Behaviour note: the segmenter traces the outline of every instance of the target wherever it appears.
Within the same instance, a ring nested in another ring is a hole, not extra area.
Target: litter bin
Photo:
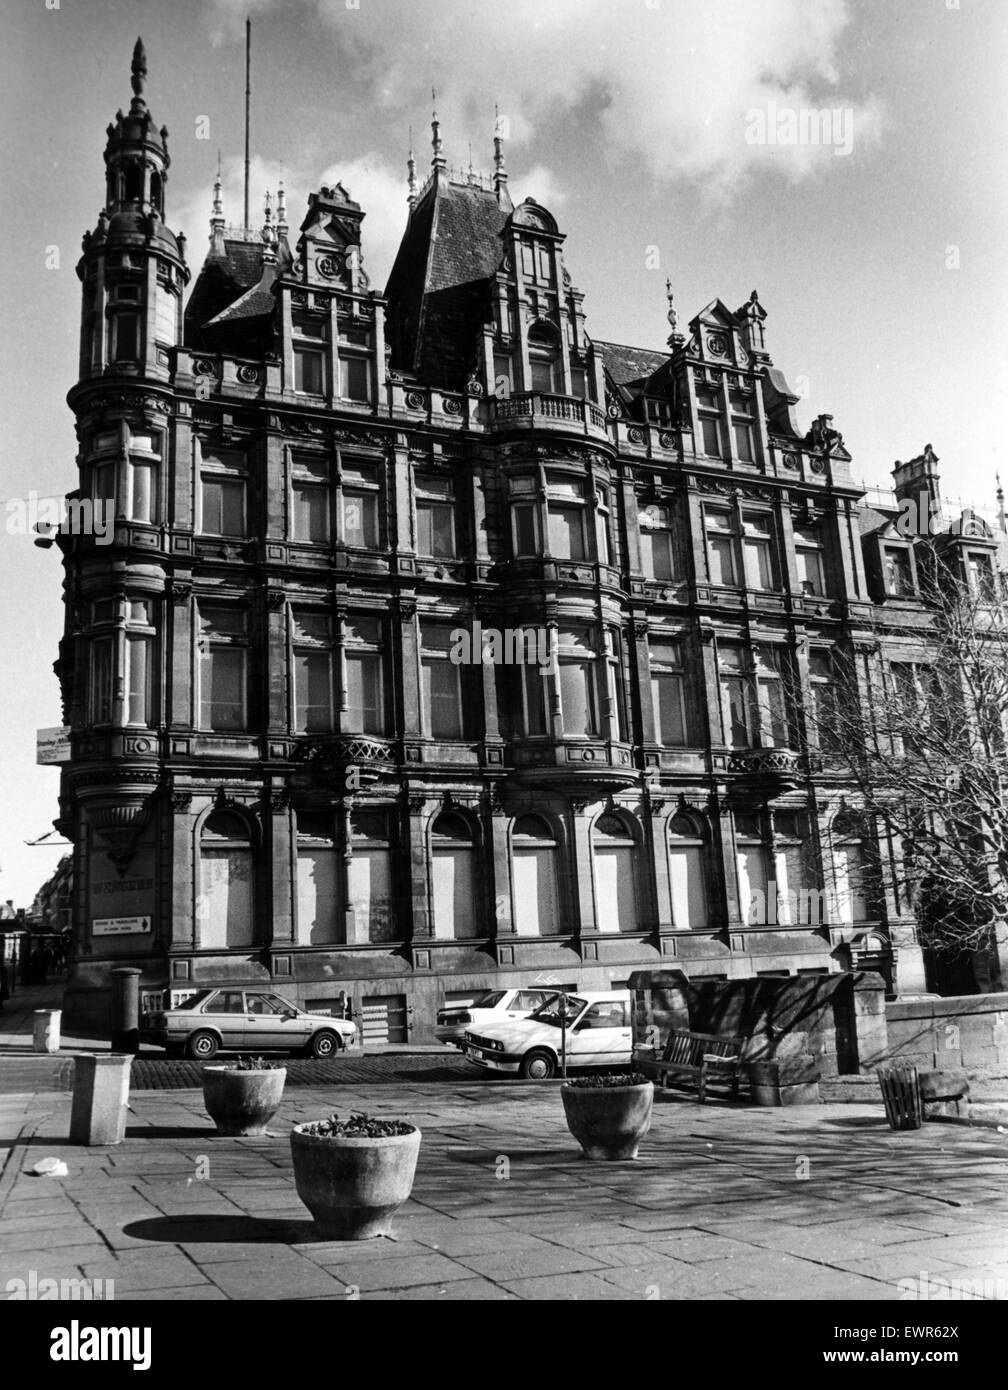
[[[33,1040],[33,1051],[40,1053],[56,1053],[60,1050],[61,1032],[61,1009],[52,1010],[42,1009],[34,1011]]]
[[[72,1105],[69,1136],[71,1143],[83,1145],[114,1145],[122,1142],[125,1132],[132,1055],[113,1054],[82,1055],[75,1057]]]
[[[914,1065],[877,1071],[887,1118],[891,1129],[898,1131],[915,1130],[921,1128],[923,1123],[923,1106],[917,1069]]]

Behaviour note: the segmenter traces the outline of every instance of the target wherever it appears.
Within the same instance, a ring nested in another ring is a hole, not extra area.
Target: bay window
[[[573,560],[583,560],[587,558],[584,483],[561,475],[547,475],[547,494],[549,529],[549,540],[548,553],[556,559]]]
[[[561,709],[564,737],[583,737],[598,736],[601,732],[600,666],[596,634],[589,626],[560,627],[558,634],[558,653]]]

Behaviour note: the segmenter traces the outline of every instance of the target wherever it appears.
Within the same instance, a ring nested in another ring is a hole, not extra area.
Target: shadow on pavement
[[[300,1220],[224,1215],[202,1215],[150,1218],[132,1222],[123,1227],[123,1233],[133,1238],[162,1243],[187,1245],[262,1242],[301,1243],[317,1240],[314,1223],[310,1218]]]

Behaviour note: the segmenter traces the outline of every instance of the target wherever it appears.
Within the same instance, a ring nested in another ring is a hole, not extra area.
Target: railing
[[[519,418],[532,418],[538,416],[547,419],[571,422],[606,432],[606,418],[604,412],[592,402],[577,398],[536,392],[524,392],[511,394],[494,400],[494,421],[502,421]]]

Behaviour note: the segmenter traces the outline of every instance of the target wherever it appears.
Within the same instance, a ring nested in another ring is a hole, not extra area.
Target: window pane
[[[130,469],[131,519],[142,522],[153,523],[155,519],[156,495],[156,473],[153,465],[131,460]]]
[[[646,578],[656,581],[669,580],[673,578],[673,570],[671,536],[665,531],[642,531],[641,538],[642,570]]]
[[[681,677],[674,673],[652,675],[652,696],[655,714],[656,738],[659,744],[668,747],[685,745],[686,741],[683,714],[683,694]]]
[[[556,880],[555,851],[549,848],[537,849],[516,846],[513,855],[514,875],[514,923],[516,934],[524,936],[542,936],[555,935],[560,931]]]
[[[528,504],[521,504],[513,507],[516,554],[520,556],[535,555],[537,551],[535,532],[535,506]]]
[[[549,507],[549,530],[550,554],[556,558],[580,560],[585,558],[584,531],[584,521],[582,508],[563,508],[551,503]]]
[[[545,684],[541,668],[537,665],[525,664],[522,668],[525,699],[525,731],[528,736],[543,736],[546,732]]]
[[[720,434],[718,420],[713,417],[701,417],[703,451],[707,456],[720,457],[721,453]]]
[[[136,313],[121,313],[114,316],[114,361],[135,361],[139,360],[140,318]]]
[[[392,911],[390,858],[388,849],[355,848],[349,866],[348,880],[350,901],[358,926],[367,924],[369,941],[376,942],[394,940],[396,935]]]
[[[729,744],[734,747],[750,747],[750,741],[748,700],[749,694],[748,679],[744,677],[730,677],[723,680],[726,703],[726,715],[728,726]]]
[[[295,652],[296,728],[298,732],[331,732],[333,728],[332,685],[332,657],[330,652]]]
[[[440,939],[469,938],[479,935],[480,929],[476,914],[472,849],[435,849],[432,856],[432,871],[434,935]]]
[[[342,937],[338,899],[337,857],[334,850],[323,848],[299,848],[297,855],[297,940],[299,944],[312,945],[341,941]]]
[[[561,702],[564,733],[568,736],[594,735],[597,731],[594,693],[592,689],[593,663],[565,660],[560,663]]]
[[[797,563],[800,589],[803,594],[810,595],[823,595],[825,591],[821,558],[817,550],[799,550],[797,552]]]
[[[343,398],[359,402],[366,402],[370,399],[369,360],[353,357],[344,358],[340,357],[340,393]]]
[[[92,641],[91,654],[90,723],[99,724],[110,722],[111,717],[112,670],[113,638],[105,637]]]
[[[295,540],[308,543],[323,544],[329,541],[329,492],[326,486],[299,483],[295,483],[293,489],[293,535]]]
[[[739,898],[740,915],[743,922],[755,924],[765,924],[768,920],[768,906],[766,898],[768,884],[767,861],[766,851],[762,845],[740,847],[738,854]]]
[[[632,846],[599,845],[595,850],[595,863],[597,902],[597,929],[601,932],[617,933],[638,930],[637,910]]]
[[[243,730],[245,726],[245,651],[239,648],[212,647],[204,655],[202,663],[202,698],[201,722],[203,728],[215,731]]]
[[[670,856],[671,893],[673,925],[679,929],[707,926],[707,908],[703,869],[702,849],[697,846],[680,846],[673,843]]]
[[[323,353],[317,350],[294,349],[295,388],[298,392],[316,395],[324,395]]]
[[[374,549],[377,545],[377,499],[376,494],[343,492],[344,541],[347,545]]]
[[[460,674],[458,667],[446,660],[425,659],[423,663],[423,676],[424,694],[432,737],[454,739],[463,737]]]
[[[745,540],[744,549],[747,583],[750,588],[764,590],[773,589],[773,576],[769,543],[760,541]]]
[[[734,440],[736,457],[741,461],[753,462],[752,430],[748,424],[736,421],[733,425]]]
[[[554,364],[551,359],[530,355],[531,383],[531,390],[550,394],[554,392]]]
[[[205,533],[226,536],[242,536],[244,532],[244,502],[245,490],[243,481],[214,477],[203,477],[203,529]]]
[[[151,638],[146,636],[128,636],[126,647],[127,659],[128,707],[128,723],[146,725],[150,723],[152,689],[151,685],[153,644]]]
[[[734,558],[734,545],[732,539],[728,537],[715,536],[710,538],[711,576],[712,583],[722,585],[734,585],[736,581]]]
[[[424,502],[418,502],[417,509],[418,537],[418,553],[438,557],[452,557],[455,553],[453,508],[449,505]]]
[[[347,731],[376,734],[384,732],[384,713],[383,708],[381,655],[377,653],[346,650],[347,707],[344,717],[344,725]]]

